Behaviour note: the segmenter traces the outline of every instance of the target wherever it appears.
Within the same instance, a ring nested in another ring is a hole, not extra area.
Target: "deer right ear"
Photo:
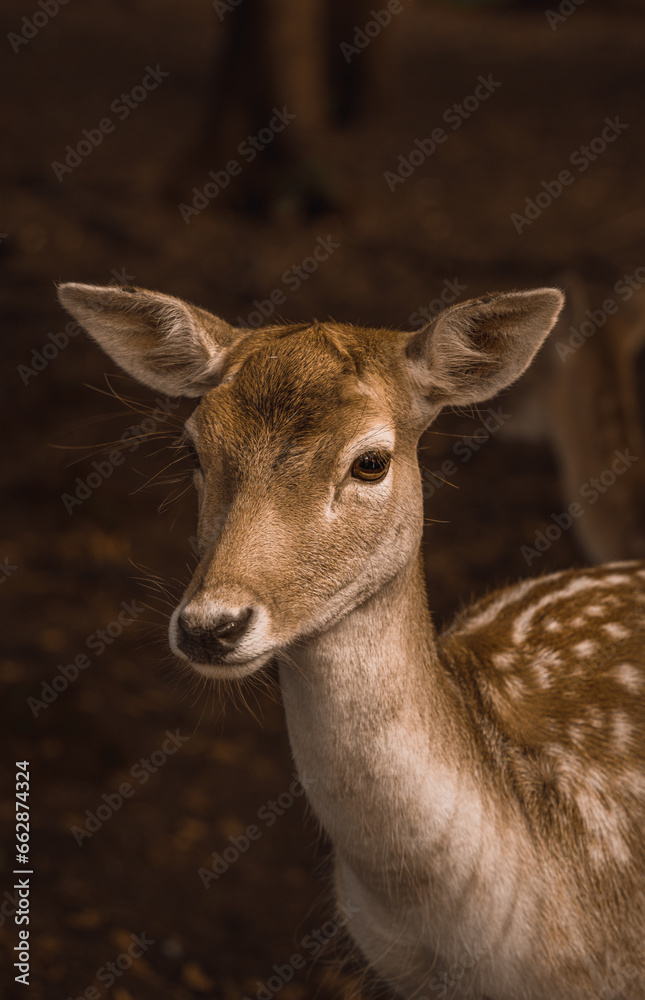
[[[227,353],[242,332],[215,316],[172,296],[133,287],[99,286],[74,283],[58,285],[58,296],[62,305],[86,330],[112,359],[133,377],[145,385],[171,396],[200,396],[218,383]]]
[[[412,336],[408,341],[405,349],[408,368],[419,394],[423,416],[426,423],[445,406],[466,406],[489,399],[517,379],[528,366],[556,320],[564,301],[562,292],[551,287],[536,290],[494,294],[460,303],[444,311],[427,327]]]

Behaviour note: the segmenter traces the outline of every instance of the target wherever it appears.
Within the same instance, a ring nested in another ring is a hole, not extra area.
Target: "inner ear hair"
[[[429,326],[413,335],[406,345],[406,355],[413,369],[413,374],[428,403],[434,406],[467,405],[489,399],[518,378],[527,367],[554,324],[564,301],[563,294],[557,289],[546,288],[533,291],[490,294],[452,306],[435,318]]]

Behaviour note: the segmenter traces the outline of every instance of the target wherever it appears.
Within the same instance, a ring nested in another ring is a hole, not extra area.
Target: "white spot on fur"
[[[533,661],[531,665],[532,670],[537,686],[542,689],[546,689],[550,687],[551,683],[551,677],[549,672],[543,665],[536,661]]]
[[[631,738],[633,731],[633,726],[625,712],[618,710],[613,713],[611,728],[611,738],[615,749],[622,754],[626,752],[631,742]]]
[[[616,640],[625,639],[630,636],[630,631],[624,626],[619,623],[611,622],[603,624],[601,627],[609,634],[611,638]]]
[[[461,630],[471,632],[493,622],[501,611],[508,606],[517,603],[522,600],[527,593],[549,581],[557,579],[562,576],[563,572],[552,574],[549,578],[537,578],[525,580],[509,588],[486,608],[478,614],[463,623]]]
[[[611,672],[611,676],[628,690],[631,694],[637,694],[642,690],[643,684],[643,678],[637,668],[631,664],[627,663],[622,663],[615,666]]]
[[[510,695],[515,699],[519,700],[525,696],[527,692],[525,682],[516,676],[508,676],[506,679],[506,684]]]
[[[597,644],[590,640],[583,640],[582,642],[575,644],[573,648],[577,655],[582,658],[591,657],[597,648]]]
[[[552,632],[560,630],[562,627],[562,622],[556,619],[551,619],[545,626],[545,630]]]
[[[585,609],[585,614],[594,617],[598,617],[605,616],[606,612],[606,608],[605,608],[600,605],[591,605]]]
[[[495,667],[500,670],[508,670],[515,666],[517,662],[517,658],[514,653],[504,652],[493,654],[492,660]]]
[[[537,650],[535,655],[530,665],[538,687],[545,689],[551,686],[552,678],[552,670],[561,666],[561,659],[557,652],[551,649],[542,647]]]
[[[587,575],[573,578],[566,586],[561,589],[543,596],[534,604],[519,614],[513,628],[513,639],[519,645],[525,638],[532,626],[535,615],[551,604],[562,601],[569,597],[588,589],[596,589],[602,586],[602,582]]]

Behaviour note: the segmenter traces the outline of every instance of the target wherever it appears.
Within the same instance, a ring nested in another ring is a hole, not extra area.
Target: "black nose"
[[[236,646],[247,632],[253,617],[253,609],[249,607],[237,613],[226,613],[207,627],[191,625],[183,612],[177,617],[176,644],[194,662],[208,663],[217,662],[233,651]]]

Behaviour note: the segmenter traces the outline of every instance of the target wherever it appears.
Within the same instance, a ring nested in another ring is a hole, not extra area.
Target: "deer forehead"
[[[379,448],[393,450],[397,436],[397,426],[406,426],[400,415],[406,411],[404,396],[386,367],[381,369],[373,352],[368,352],[364,343],[351,344],[348,336],[343,340],[336,330],[317,326],[305,329],[267,331],[250,336],[231,357],[220,385],[208,392],[186,425],[187,430],[205,452],[222,450],[238,459],[283,464],[311,463],[312,459],[346,460],[356,448]]]

